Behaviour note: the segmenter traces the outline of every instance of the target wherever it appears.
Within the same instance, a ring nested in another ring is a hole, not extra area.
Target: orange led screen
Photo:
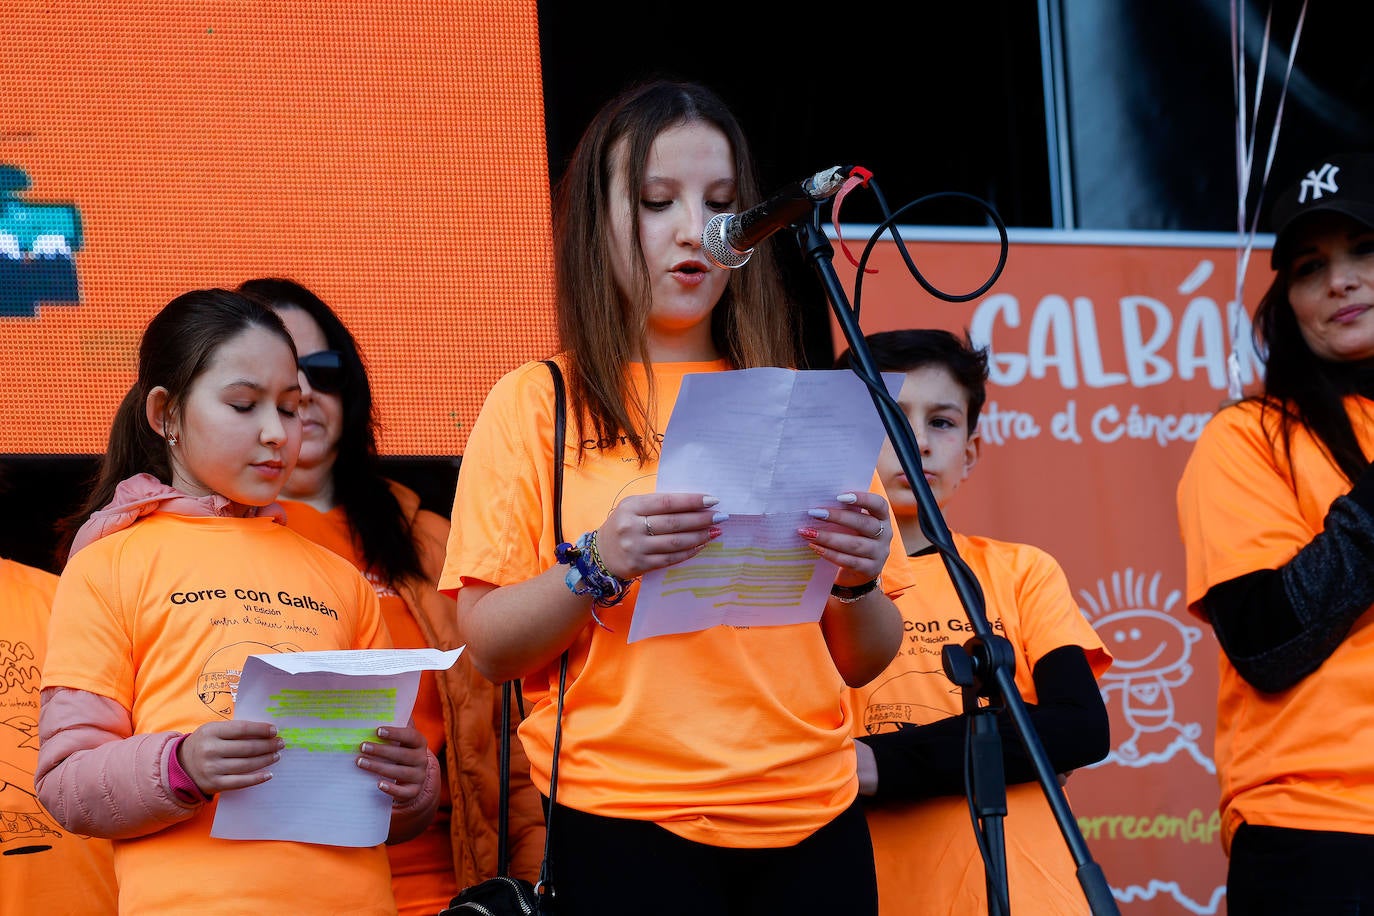
[[[0,425],[0,453],[101,453],[114,409],[133,379],[140,330],[160,306],[187,289],[235,285],[254,276],[284,276],[310,286],[338,311],[357,337],[370,370],[383,426],[381,449],[389,455],[459,455],[486,391],[504,370],[554,349],[548,183],[536,10],[534,0],[262,3],[256,2],[9,2],[0,13]]]

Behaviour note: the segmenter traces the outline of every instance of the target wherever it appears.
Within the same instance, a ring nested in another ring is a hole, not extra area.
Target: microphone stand
[[[1031,760],[1040,783],[1077,868],[1078,880],[1093,914],[1120,914],[1101,868],[1093,861],[1013,678],[1014,659],[1009,642],[995,635],[986,617],[984,596],[976,577],[960,557],[924,474],[909,421],[886,391],[843,288],[833,268],[833,246],[817,224],[818,201],[811,218],[793,225],[803,258],[813,265],[844,333],[856,373],[866,382],[889,438],[916,496],[923,532],[938,549],[975,634],[961,649],[948,645],[942,654],[947,675],[963,689],[964,710],[969,714],[970,802],[984,830],[978,841],[985,853],[989,911],[994,916],[1010,916],[1002,818],[1006,813],[1006,792],[1001,741],[995,719],[997,707],[978,703],[979,694],[1003,702]]]

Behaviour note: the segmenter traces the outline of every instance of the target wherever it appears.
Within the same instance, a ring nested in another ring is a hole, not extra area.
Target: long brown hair
[[[656,449],[650,425],[653,376],[645,348],[649,281],[638,234],[638,202],[647,156],[656,138],[665,130],[686,124],[707,123],[719,129],[728,139],[734,156],[738,206],[745,209],[761,199],[747,142],[735,117],[715,93],[696,83],[657,80],[632,86],[603,107],[582,135],[554,197],[554,229],[558,320],[561,346],[570,356],[568,387],[575,415],[597,439],[626,435],[642,464]],[[748,268],[733,273],[711,317],[711,333],[717,349],[736,368],[795,365],[798,349],[795,323],[768,245],[757,249]],[[622,148],[625,185],[634,217],[635,293],[627,300],[612,276],[611,199],[615,149]],[[626,366],[637,353],[645,360],[650,382],[648,402],[634,398],[626,376]]]

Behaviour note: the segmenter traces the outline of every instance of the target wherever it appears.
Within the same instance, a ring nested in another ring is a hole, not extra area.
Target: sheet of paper
[[[657,480],[658,492],[706,492],[720,499],[717,509],[730,515],[720,536],[693,559],[643,576],[627,641],[668,634],[694,632],[716,625],[757,626],[814,622],[820,617],[837,568],[815,556],[797,532],[798,527],[825,525],[806,515],[809,509],[838,507],[837,494],[870,490],[878,454],[886,434],[867,386],[850,371],[759,369],[686,375],[664,436]],[[903,375],[889,372],[883,378],[894,398],[900,389]]]
[[[377,778],[355,765],[363,740],[377,741],[376,728],[386,724],[406,726],[414,705],[421,670],[445,670],[456,662],[462,648],[445,652],[433,649],[366,650],[288,653],[248,656],[241,674],[235,700],[235,719],[275,723],[286,745],[266,784],[219,794],[211,835],[219,838],[285,840],[342,846],[372,846],[384,842],[389,830],[391,799],[377,788]]]

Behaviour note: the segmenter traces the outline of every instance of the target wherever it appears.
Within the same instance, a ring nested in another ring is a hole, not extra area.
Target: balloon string
[[[1242,332],[1247,326],[1243,289],[1258,224],[1258,205],[1249,217],[1247,230],[1247,212],[1254,156],[1254,141],[1258,131],[1259,112],[1270,41],[1272,5],[1267,13],[1258,70],[1252,116],[1247,113],[1244,38],[1244,16],[1238,0],[1231,0],[1231,10],[1233,75],[1236,80],[1234,95],[1236,103],[1236,155],[1238,192],[1237,207],[1237,251],[1234,296],[1230,304],[1229,333],[1230,351],[1227,358],[1228,398],[1237,401],[1243,394],[1239,350]],[[1261,197],[1267,185],[1275,155],[1280,128],[1298,45],[1305,20],[1308,0],[1303,0],[1291,42],[1258,190]]]

